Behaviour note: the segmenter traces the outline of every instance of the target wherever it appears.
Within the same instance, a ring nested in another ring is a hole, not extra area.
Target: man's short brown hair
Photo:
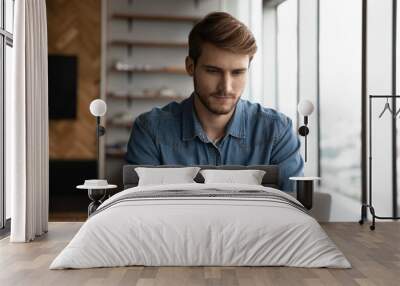
[[[255,39],[253,35],[246,25],[241,22],[229,14],[224,12],[213,12],[204,17],[201,21],[195,24],[189,35],[189,57],[196,63],[201,54],[201,50],[203,43],[208,42],[220,48],[228,50],[234,53],[246,54],[250,55],[250,61],[257,51],[257,47]]]

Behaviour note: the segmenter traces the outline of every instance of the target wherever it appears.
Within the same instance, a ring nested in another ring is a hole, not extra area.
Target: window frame
[[[5,180],[5,134],[5,94],[6,90],[5,86],[6,84],[5,80],[6,72],[6,46],[13,48],[13,34],[6,30],[6,5],[5,0],[0,0],[0,11],[1,15],[0,28],[0,64],[1,62],[0,71],[0,119],[1,117],[0,126],[0,236],[1,236],[9,232],[10,228],[10,219],[7,220],[6,215],[6,203]],[[14,14],[15,0],[9,0],[12,1],[13,9],[12,8],[13,13],[12,17],[14,20]]]

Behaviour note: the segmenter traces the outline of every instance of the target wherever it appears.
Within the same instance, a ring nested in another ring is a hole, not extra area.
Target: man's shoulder
[[[276,110],[272,108],[264,107],[258,103],[253,103],[247,100],[242,100],[242,104],[246,112],[249,123],[254,124],[261,124],[269,126],[274,125],[280,128],[284,128],[291,124],[291,119],[283,113]]]
[[[171,120],[178,120],[181,118],[182,108],[182,103],[172,102],[162,107],[155,107],[150,110],[139,115],[136,120],[140,122],[140,123],[144,125],[156,127],[163,123],[171,122]]]

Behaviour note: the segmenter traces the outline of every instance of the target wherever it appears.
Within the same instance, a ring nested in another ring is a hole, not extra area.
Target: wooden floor
[[[66,285],[70,286],[81,285],[165,285],[169,286],[190,285],[253,285],[257,286],[268,285],[378,285],[386,286],[400,285],[400,223],[394,222],[379,222],[375,231],[370,231],[367,225],[360,226],[356,223],[336,223],[322,224],[323,227],[349,260],[354,268],[348,270],[336,269],[314,269],[279,267],[131,267],[76,270],[48,270],[49,264],[75,234],[82,224],[81,222],[51,222],[49,228],[49,233],[31,243],[10,244],[8,237],[0,241],[0,286],[13,285],[50,285],[57,286]]]
[[[49,215],[49,221],[52,222],[83,222],[87,220],[88,216],[87,211],[85,212],[50,212]]]

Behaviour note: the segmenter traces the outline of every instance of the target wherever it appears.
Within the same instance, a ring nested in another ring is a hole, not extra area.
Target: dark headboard
[[[213,166],[209,165],[196,165],[202,169],[225,169],[229,170],[246,169],[254,169],[267,171],[263,178],[262,183],[263,186],[279,189],[279,170],[278,166],[274,165],[256,165],[252,166],[230,165]],[[123,168],[123,184],[125,189],[137,186],[139,178],[137,174],[134,169],[137,167],[162,168],[181,167],[186,167],[179,165],[163,165],[159,166],[143,165],[125,165]],[[199,183],[203,183],[204,179],[200,173],[196,176],[195,181]]]

